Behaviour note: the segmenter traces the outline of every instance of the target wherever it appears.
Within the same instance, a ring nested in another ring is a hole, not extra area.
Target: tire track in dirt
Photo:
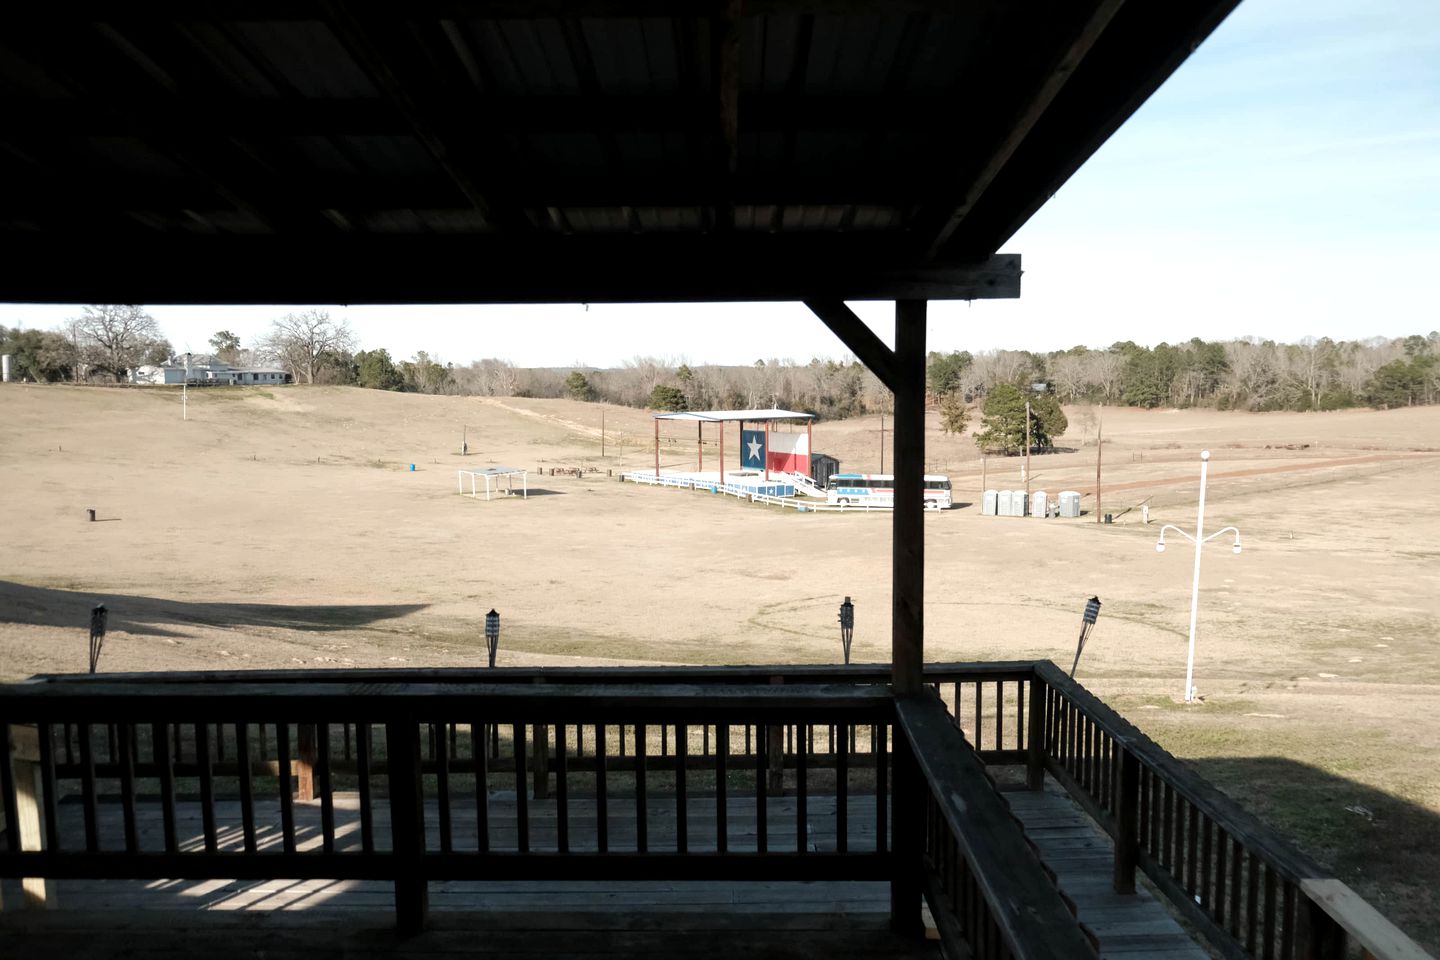
[[[1294,462],[1275,466],[1216,472],[1212,470],[1209,474],[1210,481],[1222,479],[1236,479],[1283,473],[1301,472],[1347,466],[1386,462],[1435,460],[1437,456],[1433,454],[1377,454],[1364,456]],[[1105,493],[1159,487],[1171,487],[1194,483],[1197,477],[1192,473],[1147,479],[1104,484]],[[1063,489],[1073,489],[1085,496],[1094,496],[1094,487],[1082,484],[1070,486],[1056,483]]]

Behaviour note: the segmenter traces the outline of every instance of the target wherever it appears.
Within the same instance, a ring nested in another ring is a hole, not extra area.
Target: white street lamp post
[[[1227,526],[1207,536],[1204,535],[1204,522],[1209,451],[1205,450],[1201,454],[1202,461],[1196,531],[1194,537],[1170,523],[1162,526],[1156,548],[1156,552],[1165,552],[1165,531],[1170,530],[1190,541],[1195,547],[1186,677],[1184,700],[1188,703],[1194,699],[1193,672],[1198,611],[1198,597],[1202,552],[1204,544],[1228,532],[1235,534],[1232,551],[1238,555],[1241,551],[1240,531],[1235,526]]]

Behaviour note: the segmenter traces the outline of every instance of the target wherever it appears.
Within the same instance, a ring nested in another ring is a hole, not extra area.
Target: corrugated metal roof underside
[[[226,0],[194,6],[174,1],[115,7],[77,2],[8,21],[0,56],[0,239],[21,237],[314,238],[325,244],[343,238],[593,238],[610,245],[641,235],[895,237],[887,246],[861,246],[860,261],[880,250],[891,265],[983,261],[1173,68],[1235,0],[1177,0],[1153,6],[1109,0],[896,0],[779,0],[698,6],[692,16],[651,0],[385,2]],[[1056,108],[1041,119],[1056,131],[1029,144],[1029,105],[1054,98]],[[1054,95],[1084,81],[1072,104]],[[951,240],[952,222],[961,209],[969,220]]]

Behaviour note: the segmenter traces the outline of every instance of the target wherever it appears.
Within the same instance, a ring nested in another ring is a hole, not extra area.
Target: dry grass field
[[[836,604],[848,593],[857,603],[856,660],[887,659],[890,531],[886,515],[801,515],[713,496],[617,483],[606,473],[650,465],[651,418],[642,411],[605,407],[606,456],[600,455],[600,406],[561,401],[428,397],[339,388],[192,391],[187,423],[175,391],[7,385],[0,393],[0,483],[5,529],[0,542],[0,678],[85,669],[87,608],[102,600],[112,611],[102,667],[115,670],[483,664],[482,614],[493,605],[503,616],[501,663],[837,662]],[[1440,941],[1440,713],[1440,409],[1319,414],[1104,410],[1105,508],[1116,524],[980,517],[981,469],[993,487],[1019,486],[1018,460],[981,462],[969,437],[944,437],[933,422],[928,467],[951,474],[961,509],[927,516],[927,655],[931,660],[1050,657],[1069,665],[1084,599],[1098,593],[1106,606],[1077,676],[1159,740],[1297,840],[1435,950]],[[1239,525],[1246,552],[1206,551],[1196,678],[1203,704],[1177,704],[1183,684],[1191,563],[1189,545],[1153,551],[1159,523],[1193,526],[1200,448],[1213,450],[1207,525]],[[1071,409],[1068,451],[1034,459],[1034,489],[1094,490],[1096,412]],[[531,498],[478,502],[455,495],[456,467],[597,468],[583,476],[531,476]],[[815,449],[838,456],[846,469],[877,470],[881,443],[877,418],[816,425]],[[662,461],[680,469],[694,462],[694,427],[668,428]],[[467,427],[471,456],[458,456],[462,424]]]

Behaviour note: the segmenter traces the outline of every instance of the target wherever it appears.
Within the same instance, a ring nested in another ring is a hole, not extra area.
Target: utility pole
[[[1026,404],[1025,441],[1025,458],[1023,479],[1025,484],[1026,504],[1029,504],[1030,482],[1031,425],[1031,406],[1030,401],[1027,397]]]
[[[1096,472],[1096,520],[1097,524],[1102,522],[1102,467],[1103,445],[1103,404],[1097,419],[1097,449]]]

